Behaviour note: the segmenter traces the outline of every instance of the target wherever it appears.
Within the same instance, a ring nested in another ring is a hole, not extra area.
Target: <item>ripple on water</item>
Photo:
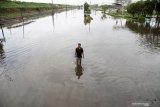
[[[30,53],[33,47],[37,46],[37,43],[29,43],[31,44],[26,44],[19,46],[7,48],[5,51],[5,56],[3,60],[1,60],[5,65],[6,66],[2,65],[2,68],[3,66],[5,72],[2,74],[13,73],[14,73],[18,71],[23,71],[26,63],[27,63],[28,59],[31,54]]]

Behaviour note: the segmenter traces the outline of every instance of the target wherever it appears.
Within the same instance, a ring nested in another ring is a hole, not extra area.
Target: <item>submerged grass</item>
[[[145,21],[145,17],[140,16],[138,17],[134,16],[136,17],[134,17],[128,14],[124,14],[114,13],[105,13],[107,14],[114,17],[120,18],[124,18],[130,20],[132,20],[143,23]]]
[[[44,3],[40,3],[28,2],[12,1],[0,1],[0,19],[10,18],[22,16],[21,15],[23,12],[23,15],[28,15],[40,13],[48,12],[52,10],[63,9],[67,7],[68,8],[74,7],[76,6],[62,4],[58,4]]]

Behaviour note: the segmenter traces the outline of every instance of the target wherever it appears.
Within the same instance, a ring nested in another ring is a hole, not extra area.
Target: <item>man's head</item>
[[[78,47],[81,47],[81,43],[78,43]]]

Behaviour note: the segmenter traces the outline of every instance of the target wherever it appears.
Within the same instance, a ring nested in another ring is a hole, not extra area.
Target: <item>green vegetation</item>
[[[159,18],[159,23],[160,21],[159,17],[160,15],[160,3],[159,1],[156,5],[155,11],[157,12],[157,21]]]
[[[92,22],[90,21],[94,19],[90,16],[91,12],[91,9],[89,8],[91,8],[89,4],[86,2],[84,4],[84,24],[86,25]],[[96,5],[95,4],[95,6],[96,6]]]
[[[145,16],[150,15],[151,17],[155,8],[155,3],[152,1],[146,0],[148,1],[139,1],[135,3],[133,3],[127,6],[127,12],[133,16],[134,18],[135,15],[140,16]]]
[[[127,6],[121,7],[123,6],[118,6],[102,5],[95,8],[94,9],[94,10],[98,10],[102,11],[103,15],[105,13],[114,17],[120,17],[136,21],[143,22],[144,22],[146,18],[151,18],[156,16],[156,19],[157,23],[160,23],[160,0],[140,0],[142,1],[138,1],[134,3],[132,3]],[[109,9],[108,13],[106,13],[107,9]],[[119,11],[121,12],[118,12]]]
[[[103,13],[106,13],[107,8],[108,10],[108,5],[102,5],[100,6],[101,8]]]
[[[160,22],[160,16],[159,18],[160,12],[160,1],[156,0],[147,0],[145,1],[139,1],[135,3],[133,3],[127,6],[127,11],[131,16],[132,14],[133,18],[138,17],[138,19],[149,17],[153,17],[151,16],[156,15],[156,22],[158,23],[158,27]]]
[[[133,3],[127,6],[127,12],[133,16],[134,18],[136,16],[141,17],[145,17],[149,16],[152,17],[154,12],[155,14],[153,15],[157,15],[157,19],[159,17],[160,11],[160,2],[159,2],[156,0],[148,0],[144,1],[139,1],[135,3]]]
[[[107,9],[109,9],[113,6],[107,4],[101,5],[95,4],[90,6],[91,8],[92,9],[98,11],[103,11],[101,12],[106,13]]]
[[[86,13],[90,14],[91,12],[89,4],[86,2],[84,4],[84,13]]]
[[[90,22],[94,19],[88,14],[85,14],[84,17],[84,24],[86,25],[90,23],[92,23]]]
[[[103,15],[102,17],[103,19],[105,15],[103,14],[107,14],[114,17],[119,18],[123,18],[136,21],[144,23],[143,22],[145,21],[145,17],[141,16],[138,17],[138,16],[133,17],[133,16],[125,12],[122,14],[122,12],[120,13],[116,11],[115,13],[113,12],[107,12],[106,13],[107,9],[111,9],[109,10],[114,9],[114,7],[110,5],[103,5],[99,6],[96,8],[93,9],[96,10],[102,11]],[[124,7],[124,11],[126,8],[127,7]]]
[[[108,15],[118,18],[125,18],[126,19],[135,21],[143,23],[145,20],[145,18],[143,17],[132,17],[131,15],[127,14],[128,13],[121,15],[123,14],[113,13],[107,13]]]
[[[21,14],[26,15],[39,13],[50,12],[54,9],[54,10],[58,9],[56,10],[67,8],[65,7],[70,8],[74,6],[68,5],[57,4],[45,3],[40,3],[28,2],[12,1],[5,0],[1,0],[0,3],[0,18],[4,19],[5,18],[19,17]]]

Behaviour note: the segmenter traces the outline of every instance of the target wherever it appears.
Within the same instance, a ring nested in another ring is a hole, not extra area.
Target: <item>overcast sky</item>
[[[73,5],[80,4],[84,4],[84,2],[86,2],[90,3],[91,1],[91,4],[105,4],[103,3],[107,4],[111,4],[115,2],[115,0],[53,0],[53,1],[54,3],[65,4],[65,3],[70,4],[75,4]],[[34,2],[42,2],[45,3],[43,2],[50,3],[52,2],[52,0],[18,0],[16,1],[21,1]],[[134,2],[139,0],[132,0]]]

